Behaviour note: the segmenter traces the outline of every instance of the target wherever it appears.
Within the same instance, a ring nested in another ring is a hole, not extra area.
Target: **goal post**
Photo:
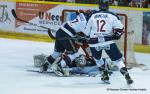
[[[136,67],[140,67],[138,66],[142,64],[138,64],[136,60],[133,47],[134,47],[134,43],[132,38],[133,36],[133,32],[128,32],[128,16],[125,14],[117,13],[117,14],[124,26],[124,32],[120,40],[116,41],[116,42],[124,57],[124,61],[125,65],[129,68]],[[73,13],[77,12],[77,10],[74,10],[66,9],[62,11],[62,22],[69,20],[70,20],[71,17]]]

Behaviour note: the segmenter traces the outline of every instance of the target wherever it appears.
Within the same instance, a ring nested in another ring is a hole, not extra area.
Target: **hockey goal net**
[[[128,18],[126,14],[121,14],[119,13],[117,14],[124,25],[124,33],[121,38],[120,40],[116,41],[116,42],[122,53],[124,57],[124,61],[125,65],[129,68],[136,67],[140,67],[141,65],[142,64],[138,64],[136,60],[133,47],[134,45],[133,38],[132,40],[133,36],[133,32],[130,32],[129,34],[128,30],[127,26],[128,28]],[[73,19],[75,16],[75,12],[78,10],[73,10],[65,9],[67,10],[63,10],[62,13],[62,20],[63,22],[69,20]],[[108,57],[107,55],[103,55],[103,57],[108,58]]]

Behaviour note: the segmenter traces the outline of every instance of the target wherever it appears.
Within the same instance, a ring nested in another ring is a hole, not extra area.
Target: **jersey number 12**
[[[106,24],[105,20],[97,20],[97,32],[105,32],[104,27],[105,23]]]

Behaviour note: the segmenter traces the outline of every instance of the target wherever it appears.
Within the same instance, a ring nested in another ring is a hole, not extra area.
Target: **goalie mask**
[[[74,60],[78,68],[79,67],[84,67],[86,64],[86,60],[84,55],[81,55]]]
[[[99,9],[105,11],[107,11],[109,8],[109,0],[99,0]]]

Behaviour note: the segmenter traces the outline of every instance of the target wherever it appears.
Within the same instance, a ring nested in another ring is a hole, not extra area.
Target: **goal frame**
[[[124,49],[123,47],[124,51],[124,54],[123,52],[124,56],[124,62],[126,66],[127,64],[127,44],[128,46],[127,41],[127,32],[128,34],[127,30],[128,22],[128,18],[126,14],[117,13],[118,16],[121,16],[125,18],[124,23]],[[65,18],[65,13],[68,12],[78,12],[78,10],[64,9],[62,12],[62,19],[61,19],[63,23]]]

